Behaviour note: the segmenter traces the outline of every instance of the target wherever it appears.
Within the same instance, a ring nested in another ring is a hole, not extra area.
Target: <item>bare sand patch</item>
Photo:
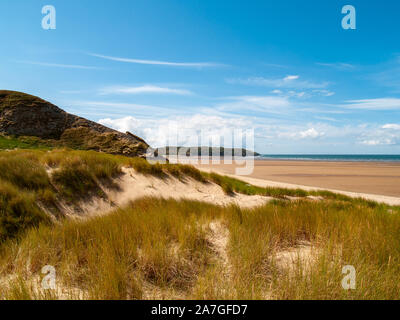
[[[297,246],[286,249],[278,252],[274,255],[273,260],[276,266],[281,270],[287,271],[291,276],[298,270],[299,270],[298,266],[300,266],[303,274],[307,273],[315,262],[317,257],[318,257],[319,251],[318,249],[312,247],[310,242],[305,242],[300,242]]]

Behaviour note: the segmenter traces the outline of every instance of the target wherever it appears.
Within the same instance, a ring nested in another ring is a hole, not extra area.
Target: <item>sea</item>
[[[304,154],[293,154],[289,155],[287,154],[283,155],[275,154],[273,155],[259,155],[258,159],[285,160],[289,160],[320,161],[351,161],[358,162],[362,161],[369,162],[400,162],[400,155],[364,155],[366,154],[360,155],[352,155],[348,154],[344,155],[325,154],[321,155],[314,154],[310,155]]]

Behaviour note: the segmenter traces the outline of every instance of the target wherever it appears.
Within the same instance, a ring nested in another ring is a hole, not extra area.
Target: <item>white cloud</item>
[[[324,123],[310,123],[305,126],[293,124],[286,124],[265,126],[264,134],[270,136],[269,141],[273,141],[274,149],[278,145],[289,146],[288,152],[294,152],[290,149],[299,150],[303,147],[312,152],[332,152],[332,147],[338,148],[337,152],[346,152],[350,153],[361,152],[374,152],[385,150],[390,153],[398,152],[400,145],[400,130],[395,130],[382,129],[382,127],[371,123],[367,123],[356,125],[335,125]]]
[[[400,110],[400,99],[396,98],[380,98],[376,99],[372,99],[352,100],[346,101],[346,104],[342,105],[342,107],[352,109],[375,110]]]
[[[65,109],[69,109],[68,111],[78,114],[82,114],[82,110],[84,110],[86,115],[98,116],[102,117],[109,116],[114,116],[118,114],[122,115],[131,114],[148,117],[154,117],[154,115],[161,117],[170,115],[173,113],[179,112],[179,110],[172,110],[168,108],[156,106],[122,102],[108,101],[82,101],[72,101],[64,102],[63,105],[66,105]]]
[[[335,92],[330,91],[325,89],[318,89],[302,91],[290,90],[282,90],[276,89],[271,91],[271,93],[279,95],[288,97],[303,98],[310,98],[314,96],[318,96],[329,97],[335,95]]]
[[[243,131],[247,129],[254,129],[256,142],[255,150],[263,152],[267,145],[277,150],[283,146],[297,150],[303,144],[308,148],[306,152],[317,152],[322,148],[328,152],[331,145],[342,146],[348,150],[369,150],[367,149],[356,149],[361,147],[373,150],[379,147],[395,148],[400,145],[400,129],[392,124],[380,126],[374,124],[346,125],[335,125],[324,123],[310,123],[306,125],[293,123],[283,123],[279,120],[269,119],[263,119],[247,116],[235,116],[227,114],[222,115],[204,114],[168,116],[159,119],[124,116],[117,118],[104,118],[98,121],[102,124],[123,132],[129,131],[142,137],[153,147],[159,147],[167,145],[181,145],[185,146],[209,144],[209,141],[216,141],[217,146],[221,144],[220,138],[231,134],[233,129],[239,129]],[[202,134],[202,138],[199,142],[200,130]],[[240,144],[232,144],[236,147],[240,147]]]
[[[297,75],[290,75],[286,76],[284,79],[283,77],[283,81],[289,81],[296,80],[300,77]]]
[[[330,91],[328,90],[323,89],[319,90],[314,90],[311,92],[318,94],[322,96],[329,97],[335,95],[335,92]]]
[[[193,93],[188,90],[163,87],[156,86],[152,85],[144,85],[142,86],[135,87],[117,86],[113,86],[104,88],[99,92],[102,94],[168,94],[185,95],[189,95]]]
[[[232,99],[257,105],[261,107],[285,107],[290,105],[288,99],[279,97],[267,96],[240,96],[236,97],[233,97]]]
[[[291,103],[287,97],[275,96],[239,96],[235,97],[228,97],[229,101],[224,102],[217,105],[218,110],[223,111],[239,111],[243,112],[248,111],[253,111],[271,113],[283,113],[287,108],[291,107]]]
[[[274,135],[276,140],[280,139],[297,140],[317,140],[321,143],[323,142],[330,143],[335,142],[353,144],[357,144],[359,140],[366,137],[365,134],[373,132],[371,126],[365,125],[361,125],[357,126],[353,125],[332,125],[332,124],[317,122],[319,123],[309,123],[306,125],[289,124],[275,125],[270,130]]]
[[[384,129],[389,129],[396,130],[400,130],[400,124],[386,124],[381,127]]]
[[[283,138],[287,138],[296,140],[301,139],[316,139],[325,136],[324,132],[317,131],[314,127],[312,127],[308,129],[300,131],[299,130],[296,126],[287,126],[287,127],[280,129],[283,130],[281,129],[285,130],[283,131],[278,132],[278,137]]]
[[[171,66],[178,67],[194,67],[198,68],[209,67],[218,67],[223,66],[222,64],[209,62],[172,62],[153,60],[148,60],[136,59],[116,57],[108,56],[97,54],[89,53],[89,55],[100,58],[108,60],[121,62],[138,64],[153,65]]]
[[[260,86],[280,88],[287,88],[310,89],[320,89],[325,88],[330,84],[327,82],[322,82],[318,83],[305,80],[299,80],[301,76],[295,75],[290,75],[283,78],[276,78],[274,79],[270,78],[256,77],[252,77],[245,79],[227,79],[226,82],[234,84],[239,83],[239,84]]]
[[[300,132],[299,135],[302,139],[309,138],[315,139],[320,137],[324,136],[324,133],[319,132],[314,128],[310,128],[310,129]]]
[[[317,65],[334,68],[340,70],[350,70],[355,69],[355,66],[351,64],[347,63],[338,62],[336,63],[317,63]]]
[[[396,124],[386,124],[378,128],[373,128],[372,130],[364,132],[362,135],[361,143],[365,145],[373,146],[384,145],[400,145],[400,125]]]
[[[184,116],[166,119],[141,119],[129,116],[124,117],[117,119],[106,118],[98,121],[99,123],[117,130],[123,132],[129,131],[143,138],[153,147],[162,147],[168,145],[192,146],[203,145],[208,145],[210,140],[217,141],[218,147],[220,144],[220,138],[226,136],[232,135],[232,129],[239,129],[244,130],[252,128],[252,122],[244,118],[229,118],[199,114],[188,116]],[[236,147],[241,147],[241,142],[237,141],[232,145]]]
[[[310,94],[309,94],[304,91],[299,92],[291,90],[287,92],[286,95],[290,97],[305,98],[309,98],[310,96]]]
[[[75,65],[66,64],[50,63],[45,62],[25,61],[16,61],[19,63],[34,65],[49,67],[63,68],[72,69],[78,69],[97,70],[102,69],[104,68],[91,66]]]
[[[327,121],[338,122],[338,120],[334,118],[330,117],[320,116],[314,116],[314,118],[321,120]]]
[[[396,143],[390,139],[386,138],[386,139],[367,140],[363,140],[361,143],[365,145],[371,146],[386,145],[393,145]]]

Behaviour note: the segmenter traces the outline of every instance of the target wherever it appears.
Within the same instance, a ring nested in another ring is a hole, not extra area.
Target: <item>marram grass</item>
[[[385,205],[372,208],[368,204],[352,203],[338,205],[337,201],[314,202],[302,200],[294,202],[278,201],[267,204],[260,208],[243,210],[237,207],[220,207],[194,201],[182,201],[144,198],[107,215],[80,221],[69,220],[57,225],[42,225],[29,231],[18,240],[10,240],[3,244],[0,253],[0,276],[17,275],[20,282],[9,287],[3,286],[0,294],[1,298],[41,298],[40,294],[31,288],[30,281],[39,276],[41,268],[46,264],[56,267],[58,284],[65,289],[63,298],[74,298],[77,289],[82,293],[81,298],[92,299],[139,299],[150,298],[241,299],[397,299],[400,286],[400,213],[397,208],[389,214]],[[293,263],[294,270],[282,268],[274,261],[275,254],[297,246],[306,242],[318,254],[304,273],[300,261]],[[212,234],[211,223],[217,223],[226,229],[227,240],[224,259]],[[344,290],[341,284],[343,278],[342,267],[351,264],[356,270],[356,290]]]
[[[0,298],[5,299],[191,299],[398,299],[400,288],[400,209],[360,199],[354,199],[328,192],[312,192],[274,188],[259,188],[229,177],[205,173],[187,165],[151,164],[144,160],[84,151],[58,150],[21,150],[0,152]],[[256,209],[241,209],[235,206],[221,207],[199,202],[144,198],[108,214],[81,221],[50,217],[48,212],[60,201],[75,201],[93,196],[102,196],[100,185],[112,182],[122,171],[122,167],[132,167],[140,173],[166,179],[171,176],[184,180],[189,177],[207,183],[216,182],[231,196],[234,192],[272,196],[278,199]],[[57,273],[57,290],[40,290],[41,269],[46,265],[55,266]],[[355,266],[356,274],[356,290],[344,290],[342,268],[347,265]],[[290,253],[301,248],[310,253],[306,265],[301,259],[281,260]],[[309,201],[306,195],[321,195],[324,201]],[[284,196],[297,196],[299,201],[287,201]]]

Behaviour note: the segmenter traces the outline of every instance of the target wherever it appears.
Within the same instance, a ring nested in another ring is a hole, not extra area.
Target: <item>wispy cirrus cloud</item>
[[[280,64],[268,63],[263,63],[264,66],[275,68],[284,69],[290,68],[288,66]]]
[[[112,86],[104,88],[100,90],[100,94],[106,95],[109,94],[166,94],[185,95],[189,95],[194,93],[188,90],[164,87],[152,85],[144,85],[142,86],[131,87],[127,86]]]
[[[185,113],[181,110],[172,110],[167,107],[139,104],[127,102],[111,101],[82,100],[74,100],[72,101],[66,101],[62,103],[68,111],[81,115],[83,115],[82,110],[85,110],[85,115],[100,116],[104,117],[106,116],[113,117],[116,115],[129,114],[133,114],[144,117],[150,117],[156,115],[159,117],[163,117],[178,113]]]
[[[284,91],[276,89],[271,91],[271,93],[279,95],[288,97],[303,98],[303,99],[310,98],[314,96],[330,97],[336,94],[335,93],[335,92],[329,90],[323,89],[305,90],[298,90],[300,91],[292,90],[286,90]]]
[[[379,98],[375,99],[370,99],[352,100],[346,101],[346,104],[342,105],[340,107],[352,109],[369,110],[400,110],[400,99],[398,98]]]
[[[335,92],[329,90],[323,89],[319,89],[321,90],[314,90],[312,91],[313,93],[327,97],[329,97],[335,95]]]
[[[292,104],[287,97],[277,96],[236,96],[232,97],[227,97],[225,101],[216,105],[216,108],[221,111],[236,111],[241,112],[252,111],[266,113],[271,113],[278,114],[285,113],[287,109],[291,107]]]
[[[369,71],[364,76],[365,79],[373,82],[375,86],[378,85],[378,86],[390,89],[390,94],[396,94],[400,93],[400,55],[397,54],[389,60],[372,66],[365,70]]]
[[[306,80],[301,80],[299,75],[288,75],[282,78],[273,78],[255,77],[251,77],[243,79],[241,78],[237,79],[226,79],[227,82],[233,84],[241,84],[246,85],[261,86],[279,88],[286,88],[309,89],[320,89],[325,88],[330,84],[327,82],[314,82]]]
[[[353,64],[339,62],[333,63],[326,63],[318,62],[317,65],[321,66],[328,67],[340,70],[352,70],[356,68],[356,66],[352,65]]]
[[[28,61],[17,61],[17,63],[27,64],[40,66],[51,67],[61,68],[74,69],[78,69],[97,70],[103,69],[105,68],[93,66],[76,65],[68,64],[50,63],[46,62]]]
[[[139,64],[150,65],[170,66],[175,67],[190,67],[199,68],[212,67],[216,67],[227,66],[219,63],[209,62],[173,62],[154,60],[149,60],[137,59],[117,57],[109,56],[98,54],[92,53],[88,53],[88,55],[108,60],[120,62]]]

